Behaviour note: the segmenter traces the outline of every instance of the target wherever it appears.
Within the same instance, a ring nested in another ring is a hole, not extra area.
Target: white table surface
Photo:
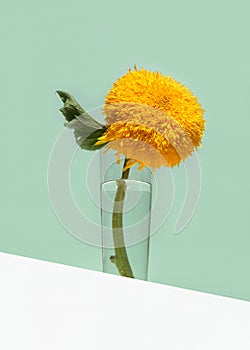
[[[0,252],[0,350],[83,350],[105,349],[134,350],[161,350],[250,350],[250,302],[242,301],[153,283],[134,280],[82,269],[13,255]]]

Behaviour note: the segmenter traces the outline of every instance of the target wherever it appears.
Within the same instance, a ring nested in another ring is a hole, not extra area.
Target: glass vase
[[[152,177],[151,170],[145,167],[139,171],[137,164],[124,171],[123,170],[127,160],[123,157],[118,164],[115,154],[111,151],[107,152],[100,151],[100,158],[101,180],[101,218],[102,240],[102,263],[104,272],[143,280],[147,280],[148,274],[150,230],[150,223],[152,192]]]

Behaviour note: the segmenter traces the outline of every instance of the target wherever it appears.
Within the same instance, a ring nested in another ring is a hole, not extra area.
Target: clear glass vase
[[[100,151],[101,187],[101,217],[102,239],[102,255],[103,271],[108,273],[115,274],[138,279],[147,280],[148,274],[149,245],[150,235],[150,221],[152,194],[152,175],[150,169],[145,167],[140,171],[137,165],[133,165],[129,170],[123,172],[123,166],[127,159],[121,159],[120,164],[117,163],[115,154],[111,151],[105,153]]]

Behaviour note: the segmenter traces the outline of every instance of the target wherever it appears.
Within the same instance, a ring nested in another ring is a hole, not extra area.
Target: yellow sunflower
[[[172,167],[178,164],[189,156],[201,143],[202,138],[205,126],[205,121],[203,117],[204,112],[197,98],[188,88],[169,76],[165,76],[158,72],[151,72],[142,68],[139,70],[135,67],[134,71],[129,71],[115,82],[105,98],[104,110],[107,129],[103,135],[99,138],[95,145],[99,145],[107,143],[106,149],[113,149],[117,151],[117,159],[120,160],[120,153],[130,160],[125,167],[127,168],[138,162],[140,168],[147,166],[153,169],[163,166],[168,166]]]

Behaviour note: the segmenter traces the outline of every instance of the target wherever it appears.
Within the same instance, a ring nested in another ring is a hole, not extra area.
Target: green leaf
[[[64,104],[64,105],[60,110],[68,122],[69,122],[74,119],[75,119],[75,117],[80,115],[83,113],[85,113],[84,109],[82,108],[74,98],[73,96],[72,96],[68,93],[64,91],[58,90],[60,91],[56,91],[56,92],[59,96]]]
[[[85,115],[80,115],[82,116],[77,117],[67,124],[67,127],[74,130],[75,139],[77,144],[83,149],[90,150],[90,151],[97,150],[105,146],[105,144],[94,146],[100,136],[104,135],[103,134],[106,130],[106,126],[101,125],[92,118],[92,120],[90,120],[87,116],[87,119]]]
[[[60,97],[64,105],[60,110],[64,116],[66,120],[65,126],[69,128],[74,130],[75,139],[77,144],[83,149],[90,150],[90,151],[97,150],[105,146],[105,144],[100,145],[96,146],[94,145],[99,137],[103,135],[106,130],[106,126],[100,123],[90,116],[78,103],[70,94],[64,91],[59,91],[56,92]]]
[[[92,134],[87,137],[81,144],[80,147],[83,149],[89,150],[91,151],[100,149],[106,145],[107,143],[99,145],[95,145],[95,142],[96,144],[98,138],[103,135],[103,134],[106,130],[106,127],[103,127],[105,128],[95,130]]]

